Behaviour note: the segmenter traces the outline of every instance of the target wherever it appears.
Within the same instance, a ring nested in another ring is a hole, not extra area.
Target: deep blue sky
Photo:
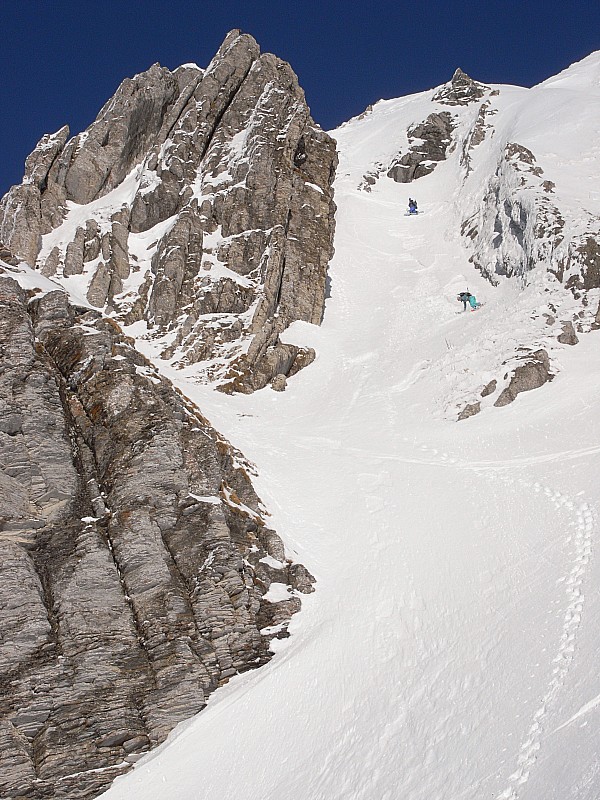
[[[89,125],[123,79],[147,68],[156,61],[172,69],[191,60],[205,67],[230,29],[237,27],[255,36],[263,51],[270,51],[290,62],[299,76],[314,118],[326,129],[333,128],[381,98],[396,97],[434,87],[448,80],[457,66],[483,82],[534,85],[600,47],[600,3],[596,0],[509,0],[389,2],[385,0],[334,2],[323,0],[219,0],[0,0],[0,16],[2,73],[0,79],[0,196],[22,177],[24,160],[42,135],[68,123],[73,135]]]

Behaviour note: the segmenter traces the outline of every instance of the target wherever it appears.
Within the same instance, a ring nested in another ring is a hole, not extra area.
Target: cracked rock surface
[[[250,466],[131,344],[116,324],[95,311],[73,307],[59,290],[31,300],[12,278],[3,275],[0,279],[0,743],[0,796],[4,798],[91,798],[98,794],[142,752],[161,742],[176,724],[202,709],[208,696],[231,676],[267,662],[272,636],[285,636],[288,618],[300,608],[299,593],[312,591],[312,578],[302,566],[287,561],[280,538],[270,528],[249,479]],[[287,599],[271,603],[265,596],[272,581],[287,586]]]

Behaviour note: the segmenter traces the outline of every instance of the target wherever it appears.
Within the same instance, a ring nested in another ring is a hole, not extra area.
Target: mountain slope
[[[408,188],[385,175],[409,144],[406,131],[430,117],[433,93],[382,103],[334,133],[340,150],[335,255],[331,265],[331,294],[320,330],[296,322],[289,335],[318,352],[316,363],[296,377],[283,395],[261,392],[249,397],[224,397],[190,381],[190,375],[156,362],[258,466],[257,485],[287,542],[317,577],[318,589],[290,624],[291,633],[266,669],[237,678],[211,699],[206,710],[102,797],[186,800],[197,797],[388,799],[473,798],[596,800],[598,776],[596,745],[600,688],[597,673],[600,562],[596,559],[600,497],[596,477],[600,449],[598,333],[592,330],[599,288],[568,289],[551,272],[553,261],[523,262],[528,237],[516,249],[515,208],[527,208],[521,232],[545,195],[508,164],[507,142],[550,154],[558,145],[553,82],[534,88],[490,87],[497,110],[494,135],[474,148],[469,172],[461,150],[480,114],[477,106],[460,107],[455,149]],[[593,115],[597,58],[566,72],[567,106],[582,128],[568,163],[544,161],[544,180],[553,180],[562,199],[595,169]],[[508,406],[488,407],[507,385],[520,347],[550,351],[555,377],[548,387],[518,393]],[[500,213],[501,260],[482,263],[477,254],[492,252],[484,223],[470,241],[459,232],[480,202],[482,218]],[[558,207],[573,236],[586,235],[588,220],[599,212],[592,197]],[[579,313],[584,334],[575,348],[557,341],[561,327],[546,324],[545,313],[564,323]],[[495,378],[499,384],[478,414],[453,425],[457,412]],[[476,313],[463,313],[455,295],[467,285],[486,305]],[[411,218],[403,214],[408,193],[417,197],[422,214]],[[488,180],[501,186],[501,205],[490,199]],[[572,255],[571,274],[583,275],[585,264]],[[492,265],[510,263],[504,275]],[[594,87],[580,94],[580,83]]]

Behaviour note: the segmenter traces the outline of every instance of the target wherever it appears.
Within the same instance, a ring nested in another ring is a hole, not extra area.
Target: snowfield
[[[255,485],[289,551],[317,577],[316,589],[290,623],[291,638],[275,642],[276,655],[265,668],[236,677],[211,697],[207,709],[181,727],[102,796],[105,800],[450,800],[597,800],[600,795],[600,597],[599,588],[600,332],[585,333],[576,347],[557,345],[553,331],[555,380],[504,408],[483,407],[481,414],[456,423],[458,403],[489,380],[489,361],[542,329],[538,319],[555,287],[540,273],[525,287],[505,279],[495,288],[474,271],[457,231],[459,206],[475,200],[468,187],[458,194],[456,158],[441,163],[431,175],[405,186],[381,176],[370,193],[357,189],[365,172],[394,155],[407,125],[425,117],[431,92],[418,97],[379,103],[372,113],[335,131],[341,157],[336,186],[337,226],[330,296],[321,328],[296,322],[287,338],[315,347],[317,362],[291,379],[284,394],[265,389],[250,396],[226,396],[194,381],[194,368],[182,372],[157,359],[148,340],[139,345],[259,469]],[[530,147],[525,134],[535,111],[537,148],[547,153],[546,175],[567,193],[599,172],[600,160],[589,160],[589,133],[600,87],[590,79],[600,64],[599,54],[533,90],[501,86],[498,101],[513,126],[523,120],[518,142]],[[573,140],[569,164],[549,163],[557,126],[551,115],[557,90],[583,115],[581,141]],[[486,305],[475,313],[463,312],[455,294],[467,287]],[[404,217],[409,193],[419,201],[420,216]],[[600,195],[585,198],[587,213],[600,212]],[[576,102],[583,91],[591,110]]]

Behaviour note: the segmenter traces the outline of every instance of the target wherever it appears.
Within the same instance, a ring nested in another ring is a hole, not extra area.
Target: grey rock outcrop
[[[101,110],[94,123],[82,134],[77,135],[67,143],[57,159],[48,177],[48,183],[53,182],[63,189],[66,199],[84,205],[108,193],[122,182],[134,166],[140,163],[149,148],[155,144],[160,135],[165,117],[173,107],[180,93],[181,89],[175,76],[156,63],[147,71],[123,82],[115,95]]]
[[[48,176],[55,161],[62,151],[69,137],[69,126],[65,126],[55,133],[44,135],[33,152],[26,160],[23,184],[33,184],[41,193],[46,190],[48,182]]]
[[[563,323],[562,332],[558,335],[557,339],[560,343],[565,344],[572,346],[576,345],[579,341],[572,322],[570,321]]]
[[[584,242],[579,245],[576,250],[576,256],[578,261],[581,266],[581,289],[586,290],[600,288],[600,231],[593,236],[587,236]],[[576,284],[578,289],[580,287]]]
[[[35,263],[41,247],[40,190],[33,183],[24,183],[18,186],[13,186],[0,202],[0,238],[10,249],[12,253],[31,264]]]
[[[592,325],[592,328],[596,330],[600,327],[600,302],[599,302],[594,319],[594,321]]]
[[[447,112],[429,114],[425,122],[410,128],[407,132],[410,150],[393,161],[387,173],[388,177],[400,183],[409,183],[432,172],[438,162],[445,160],[448,149],[452,142],[453,120],[451,115]]]
[[[452,106],[468,105],[481,99],[490,88],[475,81],[471,78],[459,68],[457,68],[450,82],[442,87],[433,97],[434,102]]]
[[[492,394],[496,391],[497,385],[497,380],[494,379],[484,386],[480,393],[480,397],[484,398]]]
[[[505,406],[513,402],[519,393],[538,388],[555,377],[551,371],[549,357],[545,350],[541,349],[522,356],[523,363],[515,368],[510,378],[509,383],[496,400],[493,406],[500,407]]]
[[[458,421],[461,421],[475,415],[479,413],[481,409],[480,403],[476,402],[471,404],[467,404],[461,411],[458,416]]]
[[[124,81],[87,130],[68,140],[68,128],[43,138],[27,162],[24,183],[11,189],[0,205],[0,238],[19,257],[69,286],[69,276],[81,276],[89,302],[125,323],[145,320],[157,345],[180,365],[211,359],[208,376],[231,391],[233,369],[240,378],[234,386],[245,392],[266,386],[282,369],[287,377],[310,360],[304,348],[290,349],[280,344],[279,335],[295,319],[319,324],[324,310],[327,265],[333,252],[334,206],[331,188],[337,162],[335,142],[314,123],[292,67],[270,54],[263,54],[252,37],[232,30],[205,71],[188,65],[172,72],[156,64],[147,71]],[[68,201],[91,207],[86,222],[70,222]]]
[[[0,795],[4,798],[93,798],[140,753],[162,741],[177,723],[203,708],[210,693],[234,675],[267,662],[272,636],[285,636],[288,619],[300,607],[299,593],[312,591],[312,578],[302,566],[287,560],[280,538],[271,530],[249,479],[251,467],[165,379],[134,349],[117,324],[97,312],[72,307],[59,290],[32,300],[10,277],[0,277],[0,465]],[[265,596],[272,581],[288,585],[288,599],[272,602]]]
[[[273,378],[271,385],[272,389],[276,391],[284,391],[286,387],[286,378],[284,374],[280,373]]]

